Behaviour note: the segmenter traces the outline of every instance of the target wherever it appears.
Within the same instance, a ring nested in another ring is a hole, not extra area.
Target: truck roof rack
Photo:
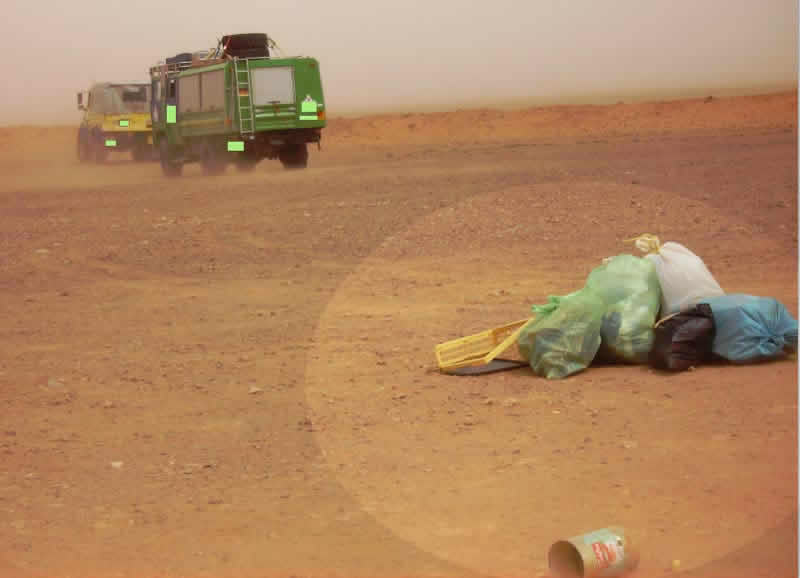
[[[182,52],[159,62],[150,68],[151,75],[158,73],[177,73],[191,68],[221,63],[236,58],[242,60],[250,58],[271,58],[270,49],[279,49],[273,40],[266,33],[245,33],[223,35],[216,48],[204,51]]]

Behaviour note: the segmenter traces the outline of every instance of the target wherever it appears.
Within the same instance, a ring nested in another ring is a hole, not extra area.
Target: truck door
[[[151,86],[151,104],[150,108],[151,116],[151,121],[154,126],[160,122],[160,112],[163,101],[161,90],[161,78],[153,78]]]
[[[177,139],[180,139],[180,134],[177,128],[178,81],[176,77],[172,77],[166,76],[165,80],[166,84],[165,89],[165,104],[164,108],[165,114],[165,128],[171,142]]]

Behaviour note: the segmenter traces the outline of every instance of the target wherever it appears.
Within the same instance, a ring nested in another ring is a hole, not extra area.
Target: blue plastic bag
[[[713,353],[734,363],[744,363],[762,361],[780,357],[789,352],[796,352],[798,337],[798,321],[792,317],[784,305],[775,299],[742,294],[731,294],[702,300],[711,306],[716,332],[713,344]]]

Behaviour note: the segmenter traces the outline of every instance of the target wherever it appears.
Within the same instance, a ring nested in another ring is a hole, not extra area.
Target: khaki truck
[[[78,133],[77,146],[77,158],[82,162],[105,162],[110,152],[130,152],[135,161],[155,160],[154,153],[150,112],[150,85],[146,83],[115,84],[111,83],[96,83],[86,92],[79,92],[77,96],[78,109],[84,112]]]

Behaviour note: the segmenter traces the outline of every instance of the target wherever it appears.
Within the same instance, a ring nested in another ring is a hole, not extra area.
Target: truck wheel
[[[162,138],[159,142],[159,158],[163,174],[168,177],[177,177],[182,174],[183,164],[180,162],[175,162],[170,153],[169,146],[166,138]]]
[[[286,169],[302,169],[307,167],[308,157],[307,147],[305,143],[288,145],[280,150],[278,156],[280,161]]]
[[[134,145],[131,151],[132,157],[135,162],[143,162],[151,158],[151,149],[149,145],[144,141],[137,141]]]
[[[77,155],[79,162],[84,163],[89,160],[90,154],[89,145],[88,145],[86,132],[82,130],[79,130],[77,142]]]
[[[205,143],[201,163],[204,173],[209,176],[214,176],[219,175],[225,172],[227,161],[223,155],[219,148],[213,140],[210,140]]]
[[[246,157],[240,157],[236,159],[235,164],[236,167],[239,172],[252,172],[260,160],[261,159],[256,158]]]
[[[108,153],[102,133],[95,133],[94,137],[91,139],[92,143],[94,161],[99,164],[104,163],[107,159]]]

